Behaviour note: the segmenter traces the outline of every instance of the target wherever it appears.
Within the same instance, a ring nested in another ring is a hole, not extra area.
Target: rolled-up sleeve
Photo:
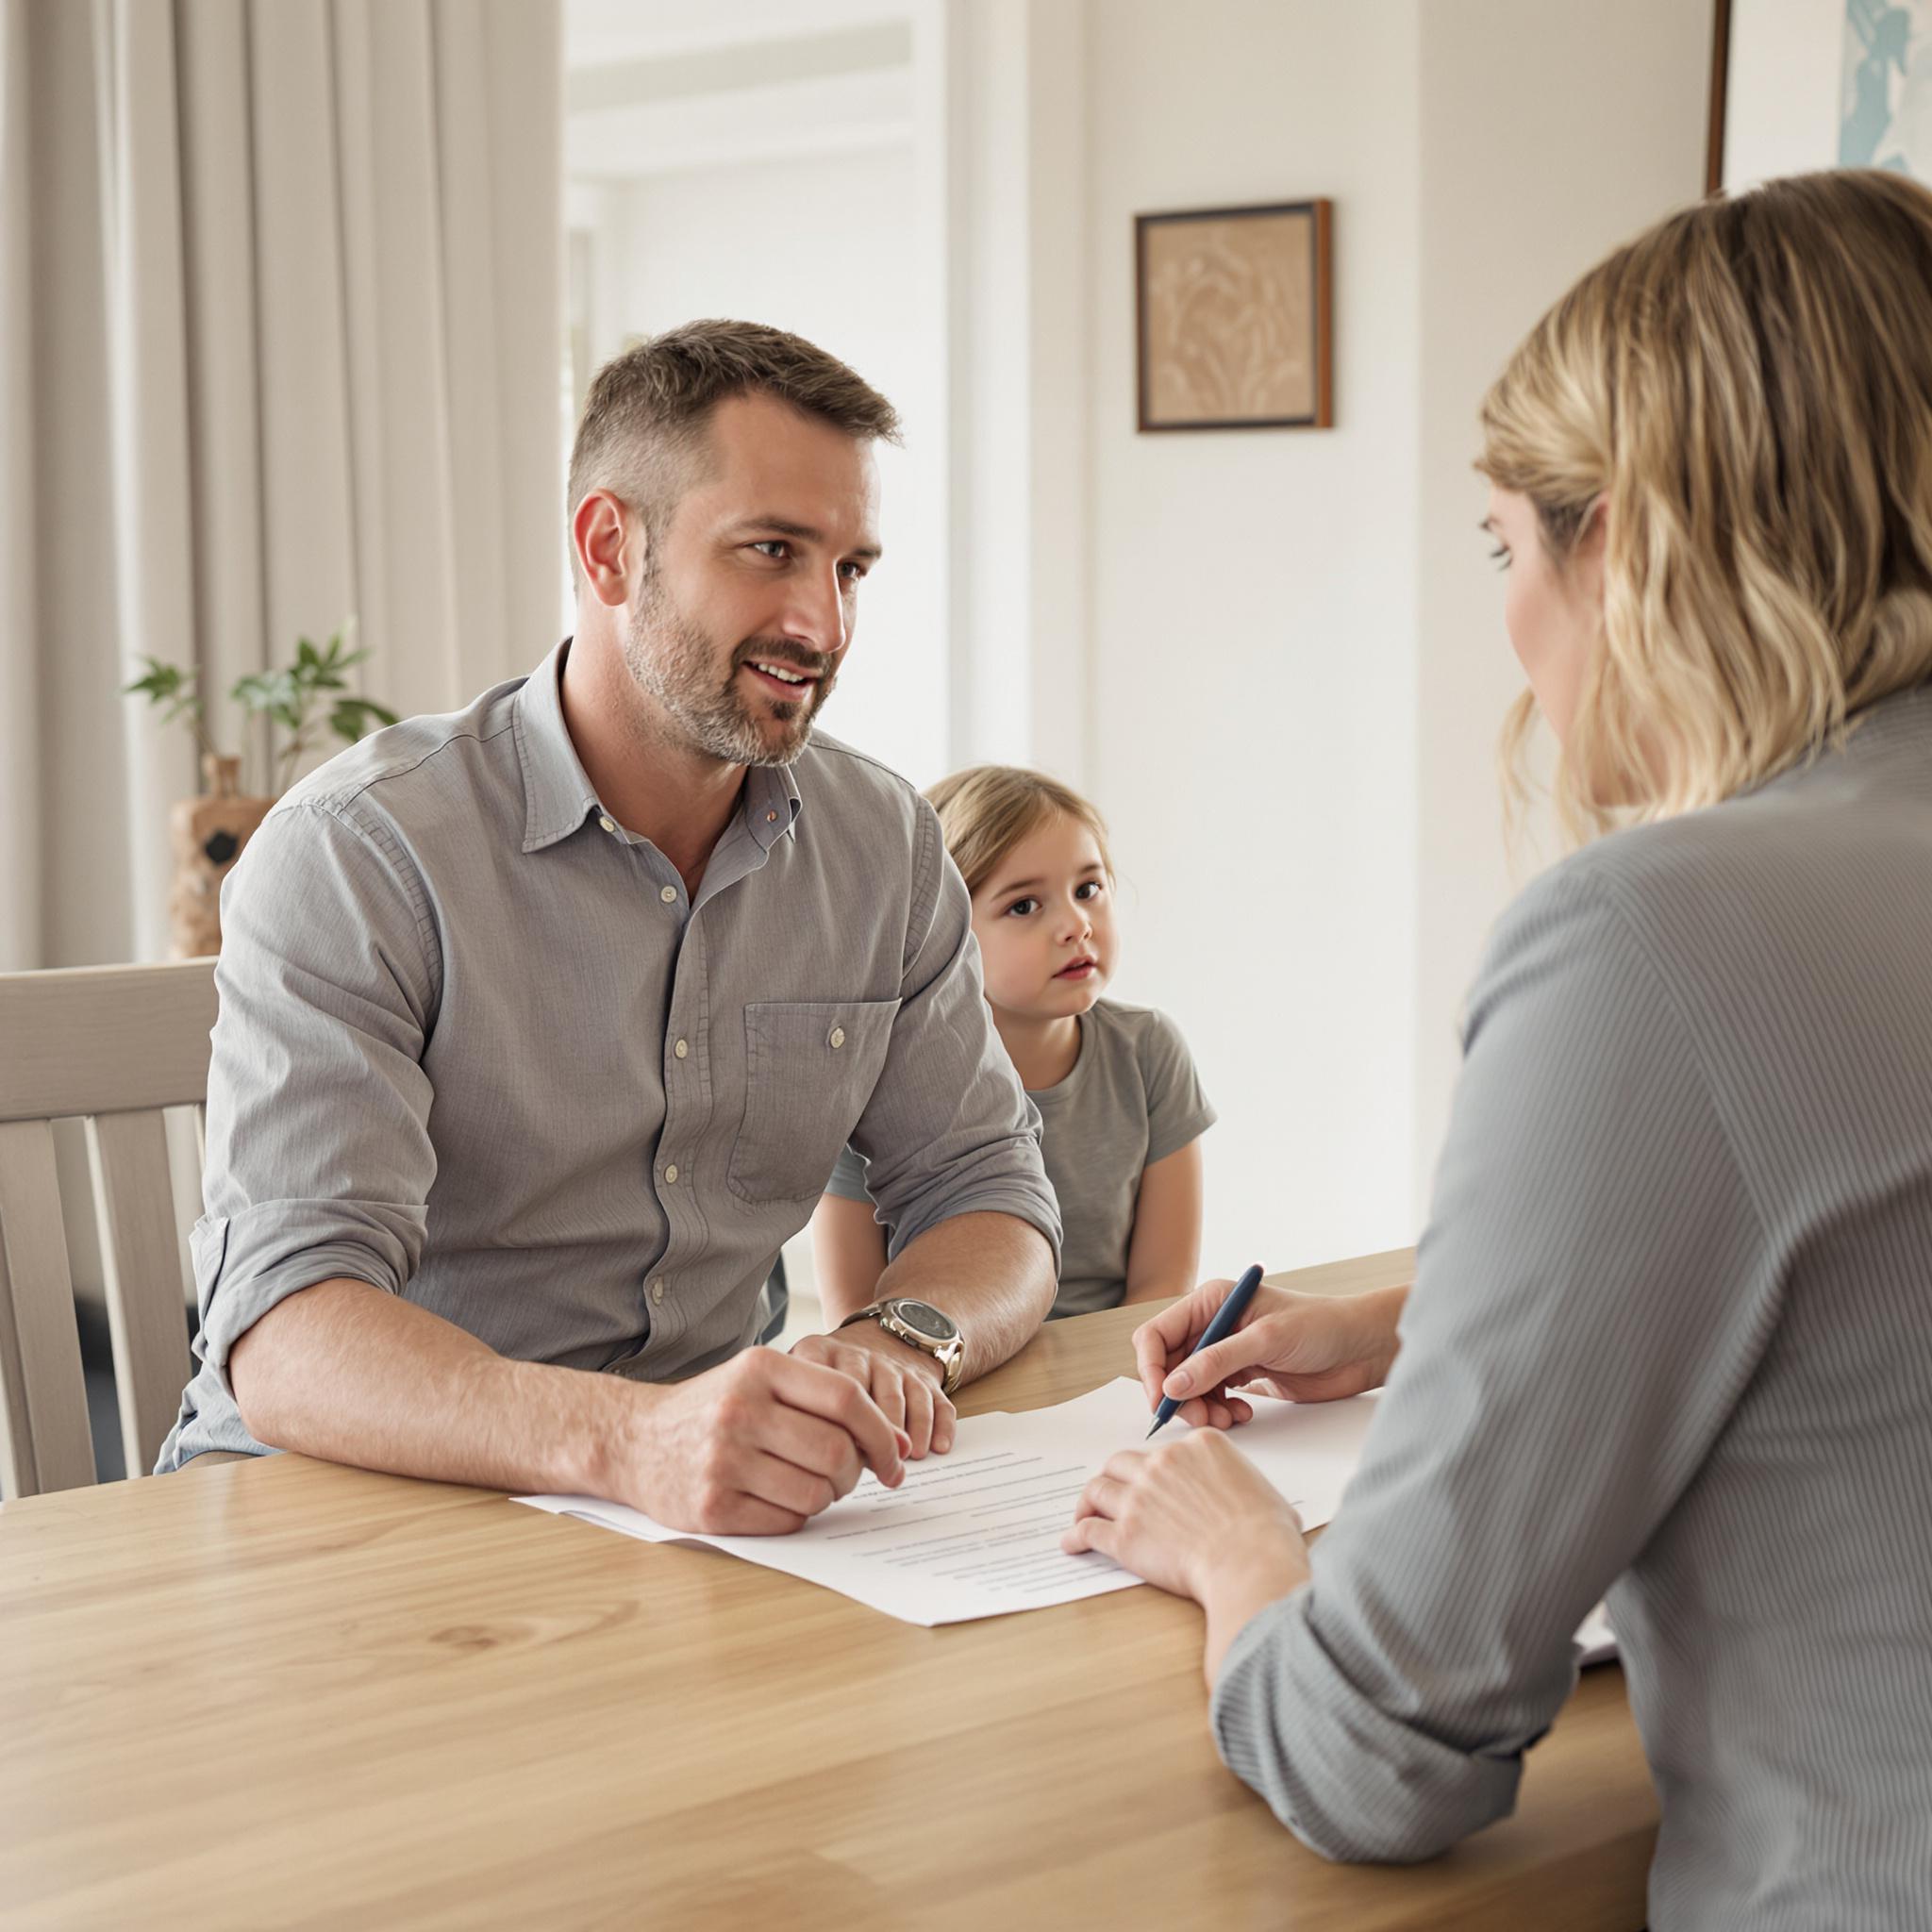
[[[1051,1244],[1058,1268],[1061,1239],[1060,1217],[1040,1154],[1040,1123],[994,1028],[985,999],[968,890],[943,846],[932,808],[920,801],[917,881],[908,920],[901,995],[886,1062],[850,1142],[867,1163],[864,1178],[890,1235],[891,1256],[943,1220],[974,1210],[1008,1213],[1037,1227]]]
[[[1395,1368],[1336,1521],[1312,1550],[1309,1587],[1251,1619],[1225,1657],[1213,1695],[1211,1723],[1222,1757],[1312,1849],[1334,1858],[1405,1861],[1429,1857],[1512,1809],[1524,1753],[1547,1729],[1575,1681],[1572,1633],[1672,1509],[1731,1414],[1776,1321],[1777,1279],[1758,1210],[1668,979],[1604,884],[1586,875],[1534,887],[1501,928],[1472,997],[1465,1061]]]
[[[286,1296],[329,1278],[350,1277],[399,1293],[421,1261],[435,1158],[426,1126],[433,1094],[421,1061],[438,994],[426,903],[405,855],[380,828],[359,827],[326,804],[291,804],[275,810],[257,832],[223,892],[224,935],[208,1091],[204,1214],[193,1241],[202,1331],[199,1350],[226,1388],[226,1362],[236,1341]]]

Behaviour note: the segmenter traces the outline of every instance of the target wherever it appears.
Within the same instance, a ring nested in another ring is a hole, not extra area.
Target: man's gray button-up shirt
[[[355,746],[290,792],[258,829],[226,885],[207,1128],[206,1210],[192,1242],[202,1321],[197,1371],[158,1466],[166,1470],[208,1448],[253,1450],[225,1378],[234,1341],[283,1297],[327,1278],[354,1277],[411,1299],[510,1356],[658,1380],[688,1376],[724,1360],[755,1338],[760,1287],[781,1242],[804,1224],[847,1140],[863,1153],[895,1250],[952,1214],[990,1209],[1024,1218],[1058,1248],[1059,1218],[1039,1158],[1038,1124],[990,1022],[963,883],[945,854],[932,810],[905,780],[823,736],[787,771],[753,769],[692,900],[666,857],[602,808],[564,726],[559,682],[567,642],[530,677],[493,689],[458,714],[409,720]]]

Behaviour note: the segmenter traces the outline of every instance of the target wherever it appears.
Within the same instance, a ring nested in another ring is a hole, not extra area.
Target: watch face
[[[893,1303],[893,1311],[901,1322],[919,1334],[938,1342],[949,1341],[957,1336],[958,1330],[952,1320],[937,1308],[918,1300],[900,1298]]]

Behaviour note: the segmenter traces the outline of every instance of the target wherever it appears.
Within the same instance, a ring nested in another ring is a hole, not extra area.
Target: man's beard
[[[814,720],[835,682],[836,660],[773,640],[747,640],[735,650],[724,683],[716,682],[716,652],[712,641],[674,604],[657,581],[648,578],[623,644],[625,662],[639,687],[654,698],[692,747],[724,763],[779,768],[793,763],[808,746]],[[739,667],[754,659],[805,672],[817,679],[795,702],[745,699],[735,680]],[[775,741],[767,737],[773,724],[782,727]]]

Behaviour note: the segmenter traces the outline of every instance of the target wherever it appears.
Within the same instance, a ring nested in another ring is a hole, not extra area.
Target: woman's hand
[[[1251,1418],[1253,1406],[1229,1391],[1251,1385],[1279,1398],[1307,1402],[1348,1397],[1382,1384],[1397,1351],[1396,1324],[1407,1292],[1407,1287],[1337,1298],[1263,1287],[1257,1292],[1236,1332],[1190,1360],[1192,1350],[1235,1284],[1221,1278],[1205,1283],[1134,1332],[1137,1366],[1152,1407],[1167,1395],[1183,1400],[1177,1417],[1192,1425],[1224,1428]]]
[[[1118,1452],[1086,1487],[1061,1546],[1071,1554],[1097,1550],[1164,1591],[1199,1601],[1208,1611],[1206,1671],[1210,1686],[1229,1644],[1252,1614],[1306,1583],[1309,1572],[1300,1522],[1293,1508],[1217,1430],[1200,1428],[1147,1450]]]

